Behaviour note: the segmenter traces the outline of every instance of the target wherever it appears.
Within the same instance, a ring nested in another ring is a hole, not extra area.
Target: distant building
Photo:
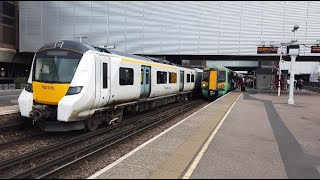
[[[19,1],[0,1],[0,84],[9,84],[14,82],[14,78],[18,76],[26,77],[29,73],[30,61],[30,57],[28,61],[22,55],[17,55],[19,46],[18,30],[19,30]],[[3,86],[0,86],[0,90]],[[24,54],[26,53],[21,53]]]
[[[261,67],[265,65],[276,67],[272,61],[278,61],[281,52],[278,50],[277,54],[257,54],[257,45],[263,42],[267,46],[284,42],[288,42],[293,39],[292,27],[299,24],[299,29],[296,33],[296,39],[300,42],[315,43],[320,36],[318,19],[318,10],[320,6],[320,2],[316,1],[1,1],[0,5],[1,9],[0,38],[1,46],[0,65],[0,83],[4,81],[11,81],[18,76],[28,76],[33,55],[40,47],[47,43],[60,40],[78,40],[83,36],[82,42],[100,46],[105,46],[131,54],[145,55],[170,61],[179,64],[184,63],[191,66],[199,67],[204,66],[206,62],[213,61],[221,63],[225,61],[233,61],[230,66],[236,66],[238,71],[248,67],[252,69],[259,65]],[[310,47],[303,47],[297,60],[310,61],[320,60],[320,54],[310,53]],[[266,64],[261,63],[263,60]]]

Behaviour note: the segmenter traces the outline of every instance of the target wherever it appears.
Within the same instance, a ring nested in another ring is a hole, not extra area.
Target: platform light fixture
[[[299,28],[299,26],[297,25],[295,25],[292,30],[293,33],[294,31],[294,38],[293,42],[297,42],[296,37],[296,32]]]
[[[294,85],[293,87],[294,83],[295,69],[295,65],[296,57],[299,55],[300,49],[299,45],[290,45],[286,48],[289,50],[288,52],[291,58],[290,75],[290,80],[289,93],[288,104],[294,104]],[[297,25],[296,24],[293,28],[292,32],[294,32],[294,38],[293,42],[297,42],[296,37],[295,31],[296,32],[298,30],[299,26]]]
[[[83,41],[81,40],[89,37],[86,36],[78,36],[74,38],[79,38],[80,43]]]
[[[115,45],[105,45],[104,48],[111,49],[115,49]]]

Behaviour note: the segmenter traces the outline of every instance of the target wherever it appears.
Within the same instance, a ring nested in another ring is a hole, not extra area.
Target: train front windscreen
[[[75,52],[66,50],[43,50],[45,51],[38,52],[35,59],[34,63],[33,72],[33,81],[51,83],[70,83],[74,75],[78,65],[83,54]]]

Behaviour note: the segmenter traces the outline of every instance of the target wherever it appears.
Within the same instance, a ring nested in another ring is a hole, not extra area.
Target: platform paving
[[[88,179],[102,179],[107,178],[116,179],[121,178],[146,179],[171,178],[175,179],[180,178],[184,175],[185,171],[210,135],[229,109],[239,96],[241,92],[232,92],[215,102],[210,104],[194,114],[188,117],[184,120],[148,142],[140,146],[122,158],[93,175]]]
[[[271,178],[279,178],[320,179],[320,174],[320,95],[303,91],[294,96],[295,105],[287,105],[288,95],[284,94],[279,97],[274,93],[250,93],[244,93],[239,99],[217,133],[191,175],[190,179],[225,178],[256,178],[260,179]]]

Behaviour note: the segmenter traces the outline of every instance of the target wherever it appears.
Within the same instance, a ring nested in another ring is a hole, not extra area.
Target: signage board
[[[311,46],[311,53],[320,53],[320,46],[316,45],[318,46]]]
[[[278,47],[271,47],[273,46],[269,47],[264,46],[262,47],[258,47],[257,50],[257,54],[277,54],[278,52]]]

